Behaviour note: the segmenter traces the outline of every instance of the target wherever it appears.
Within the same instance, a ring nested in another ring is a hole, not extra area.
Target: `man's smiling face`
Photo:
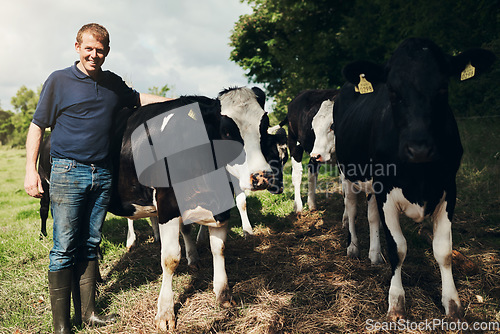
[[[95,79],[100,71],[101,67],[105,60],[105,58],[109,52],[109,46],[105,46],[102,42],[96,39],[91,33],[86,32],[82,34],[82,43],[76,42],[75,44],[75,48],[77,52],[80,56],[80,63],[76,66],[84,73]]]

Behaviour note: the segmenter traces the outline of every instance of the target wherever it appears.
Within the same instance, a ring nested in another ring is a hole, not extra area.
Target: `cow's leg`
[[[357,193],[358,191],[354,188],[354,184],[350,181],[342,177],[342,185],[344,193],[344,206],[343,223],[344,229],[347,225],[348,229],[348,240],[347,255],[352,258],[356,258],[359,257],[359,253],[358,240],[355,228],[355,223],[357,211]]]
[[[245,238],[249,235],[254,235],[253,230],[248,217],[246,205],[246,195],[244,191],[236,196],[236,201],[237,207],[239,211],[242,222],[242,226],[244,235]]]
[[[175,328],[174,295],[172,284],[173,275],[179,263],[181,256],[181,248],[179,242],[180,217],[176,217],[168,222],[160,224],[159,227],[161,243],[161,263],[163,274],[162,284],[158,300],[158,311],[155,320],[156,325],[158,329],[165,331],[169,329],[172,330]]]
[[[198,264],[199,260],[199,258],[195,242],[193,240],[191,233],[192,224],[187,224],[189,225],[182,224],[181,228],[181,232],[183,237],[185,248],[186,253],[186,257],[188,261],[188,266],[193,267],[195,268]]]
[[[292,131],[290,129],[288,137],[288,145],[290,153],[291,158],[292,170],[292,182],[294,189],[294,205],[295,211],[298,215],[302,212],[303,206],[301,198],[301,186],[303,166],[302,165],[302,159],[304,150],[302,146],[298,142]]]
[[[134,221],[131,219],[127,219],[128,223],[127,239],[126,244],[127,250],[130,250],[131,248],[135,243],[136,239],[136,235],[134,229]]]
[[[316,164],[312,164],[314,165],[309,165],[308,172],[308,204],[309,210],[316,210],[316,202],[315,198],[317,181],[318,175],[319,166]]]
[[[377,204],[381,221],[385,229],[388,249],[388,256],[391,264],[392,272],[391,285],[390,283],[388,302],[389,306],[387,315],[391,321],[396,321],[405,317],[405,293],[402,285],[401,270],[407,251],[407,244],[401,229],[399,221],[399,211],[396,203],[394,197],[401,197],[403,194],[396,194],[396,196],[390,196],[397,190],[392,190],[384,200],[383,196],[377,196]]]
[[[458,320],[462,315],[463,312],[457,291],[454,282],[452,271],[452,243],[451,222],[445,209],[447,205],[446,201],[443,201],[435,211],[432,217],[433,225],[433,250],[434,256],[440,268],[442,284],[442,303],[446,312],[447,316],[454,320]]]
[[[296,213],[299,214],[302,212],[303,206],[301,198],[301,188],[302,174],[303,168],[301,160],[296,160],[293,156],[291,160],[292,162],[292,183],[294,187],[294,205]]]
[[[154,239],[155,242],[160,242],[159,222],[159,220],[158,216],[151,216],[150,219],[153,231]]]
[[[379,215],[375,196],[372,194],[368,194],[368,218],[370,230],[370,245],[369,256],[372,265],[383,263],[383,260],[381,252],[380,238],[379,234],[380,230],[380,219]]]
[[[214,272],[213,285],[213,289],[215,293],[217,303],[225,307],[230,306],[231,300],[231,294],[229,289],[227,276],[225,268],[225,260],[224,256],[225,244],[227,233],[227,222],[223,222],[221,227],[209,227],[210,237],[210,242],[213,258]]]

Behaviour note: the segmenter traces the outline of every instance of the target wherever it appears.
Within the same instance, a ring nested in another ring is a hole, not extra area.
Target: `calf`
[[[344,184],[348,194],[363,190],[370,194],[369,204],[370,232],[378,234],[379,220],[385,231],[392,274],[389,296],[388,316],[393,319],[403,318],[405,297],[401,277],[401,268],[407,252],[407,245],[399,224],[400,211],[418,222],[429,216],[433,224],[433,254],[440,268],[442,283],[442,301],[446,314],[456,320],[463,312],[452,275],[451,260],[452,244],[451,223],[456,200],[456,177],[463,151],[456,122],[448,103],[448,77],[469,73],[480,74],[492,64],[495,58],[491,52],[480,49],[470,50],[453,57],[446,54],[432,42],[424,39],[408,39],[397,48],[388,62],[383,66],[364,61],[355,62],[343,68],[343,73],[348,82],[343,86],[335,102],[333,110],[337,160],[344,179]],[[349,206],[356,205],[354,201],[346,200],[346,211],[349,216],[350,233],[354,235],[354,211]]]
[[[302,92],[289,103],[287,117],[281,124],[288,123],[288,145],[292,160],[292,183],[294,187],[294,195],[295,209],[297,213],[301,213],[303,208],[301,197],[302,165],[302,160],[304,149],[310,156],[310,160],[308,166],[308,205],[310,210],[316,210],[315,197],[316,184],[318,175],[319,164],[330,161],[334,150],[334,137],[332,129],[333,119],[332,113],[333,105],[333,101],[338,91],[330,89],[324,90],[307,90]]]

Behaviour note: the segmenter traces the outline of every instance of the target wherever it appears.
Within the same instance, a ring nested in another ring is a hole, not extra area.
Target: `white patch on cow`
[[[243,192],[242,192],[236,196],[236,204],[239,211],[242,222],[243,232],[245,237],[249,235],[253,235],[254,233],[251,225],[249,220],[246,205],[246,198],[247,196],[244,190]]]
[[[308,204],[309,210],[316,210],[315,197],[316,188],[317,184],[318,173],[313,173],[310,168],[309,170],[308,168],[308,198],[307,202]]]
[[[260,106],[256,99],[255,93],[249,88],[244,87],[235,90],[231,90],[219,97],[221,105],[221,114],[230,118],[235,122],[238,127],[244,142],[244,148],[246,155],[246,162],[248,169],[248,175],[241,175],[241,177],[249,179],[251,174],[259,172],[271,172],[272,170],[262,153],[261,149],[260,132],[260,124],[265,112]]]
[[[127,219],[128,221],[128,227],[126,244],[127,250],[130,250],[131,248],[135,243],[136,239],[136,235],[134,229],[133,222],[135,222],[131,219]]]
[[[333,131],[331,127],[333,123],[333,108],[334,102],[330,100],[325,100],[312,120],[312,128],[315,134],[315,139],[313,148],[310,155],[313,156],[321,156],[323,162],[330,161],[332,157],[332,154],[335,150],[335,139]]]
[[[269,133],[267,134],[271,134],[271,135],[276,133],[280,128],[280,125],[279,124],[272,127],[269,127],[267,132]]]
[[[383,263],[383,260],[381,252],[380,235],[380,218],[379,214],[376,200],[376,196],[372,195],[368,202],[368,217],[370,233],[370,242],[369,257],[372,265]]]
[[[407,253],[407,244],[401,229],[399,219],[399,215],[405,205],[405,201],[409,203],[404,197],[400,188],[393,188],[387,196],[387,200],[382,206],[385,218],[386,225],[396,245],[398,258],[399,260],[394,271],[394,274],[391,279],[391,285],[389,291],[389,300],[388,317],[394,318],[404,314],[404,306],[405,294],[402,283],[401,274],[401,268]]]
[[[421,222],[425,217],[425,206],[421,206],[417,204],[410,203],[403,195],[402,189],[398,188],[394,188],[388,195],[387,201],[391,202],[397,207],[400,212],[406,214],[410,218],[417,222]]]
[[[158,300],[158,310],[155,318],[155,322],[158,329],[165,331],[169,329],[173,330],[175,327],[174,294],[172,285],[174,272],[178,265],[181,257],[181,249],[179,241],[179,237],[181,218],[177,217],[165,223],[161,224],[159,228],[161,241],[161,263],[163,274],[162,284]]]
[[[134,220],[145,218],[146,218],[157,215],[157,210],[156,206],[142,206],[135,204],[131,204],[135,207],[135,211],[133,216],[127,216],[126,218]]]
[[[372,194],[375,192],[373,188],[373,179],[369,179],[371,180],[363,181],[357,181],[352,183],[352,185],[357,193],[362,192],[366,193],[367,194]]]
[[[380,243],[380,219],[378,209],[374,192],[372,180],[361,182],[352,182],[346,179],[342,173],[341,175],[341,179],[344,196],[344,203],[345,207],[343,217],[343,226],[344,228],[348,227],[351,238],[351,242],[347,249],[347,255],[351,257],[359,257],[358,239],[355,228],[355,222],[357,210],[357,195],[362,192],[372,195],[368,202],[368,208],[367,212],[370,231],[370,246],[369,255],[372,265],[375,265],[383,262]]]
[[[294,203],[296,213],[301,213],[303,208],[303,206],[301,198],[301,187],[302,175],[303,167],[301,162],[297,162],[292,156],[291,162],[292,160],[292,183],[294,187],[294,197],[295,205]]]
[[[459,309],[461,308],[459,297],[454,283],[452,271],[452,244],[451,221],[449,220],[447,210],[446,212],[447,202],[444,200],[446,193],[445,193],[440,203],[435,210],[431,217],[433,224],[433,250],[434,256],[440,268],[442,284],[442,303],[448,316],[450,313],[450,304],[454,302]]]
[[[357,195],[359,192],[356,188],[354,183],[346,179],[342,173],[341,178],[344,200],[343,226],[348,228],[350,236],[350,243],[347,248],[347,255],[352,258],[358,258],[360,253],[358,240],[355,227],[355,222],[357,211]]]
[[[216,221],[211,211],[198,206],[194,209],[186,210],[182,216],[185,221],[190,221],[195,222],[201,225],[212,227],[221,227],[220,222]]]
[[[220,222],[218,227],[209,227],[210,239],[210,243],[213,259],[214,272],[213,283],[213,290],[216,296],[216,299],[221,305],[229,301],[227,299],[230,295],[227,276],[225,268],[225,259],[224,252],[227,233],[227,221],[225,222]]]
[[[161,128],[161,132],[163,132],[163,131],[167,125],[170,120],[174,115],[172,112],[171,114],[168,114],[170,115],[164,117]]]

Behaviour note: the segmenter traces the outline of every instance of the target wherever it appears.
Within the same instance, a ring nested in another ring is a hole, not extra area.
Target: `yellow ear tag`
[[[466,67],[461,73],[461,81],[463,81],[471,78],[474,77],[475,73],[475,67],[471,65],[470,61],[469,63]]]
[[[188,116],[194,120],[196,121],[197,120],[194,112],[192,111],[194,110],[190,110],[188,113]]]
[[[371,93],[374,91],[371,83],[365,79],[365,75],[364,74],[360,74],[360,81],[358,85],[355,89],[355,91],[360,93],[361,94],[366,94]]]

